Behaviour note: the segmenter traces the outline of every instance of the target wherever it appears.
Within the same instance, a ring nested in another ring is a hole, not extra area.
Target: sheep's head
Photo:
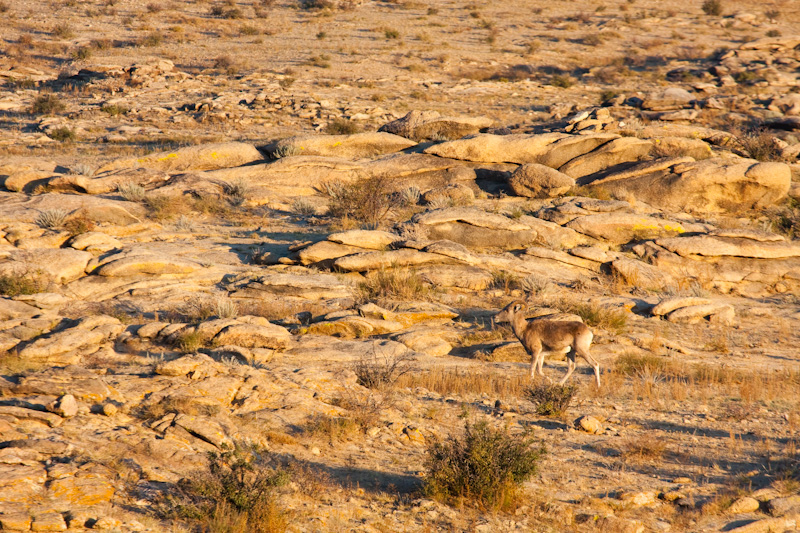
[[[527,305],[522,300],[516,300],[507,305],[505,308],[495,315],[494,320],[496,322],[513,322],[514,317],[521,313],[524,313],[527,309]]]

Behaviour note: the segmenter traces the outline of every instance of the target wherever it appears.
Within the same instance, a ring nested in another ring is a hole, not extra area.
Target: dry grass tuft
[[[667,445],[663,438],[651,433],[646,433],[639,435],[626,438],[622,444],[622,457],[627,460],[638,461],[657,461],[662,459],[667,449]]]

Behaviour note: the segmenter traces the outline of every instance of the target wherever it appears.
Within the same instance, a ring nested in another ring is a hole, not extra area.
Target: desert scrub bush
[[[47,209],[40,211],[35,220],[35,224],[45,229],[58,228],[64,224],[69,213],[65,210],[56,208],[57,209]]]
[[[353,363],[353,368],[359,384],[367,388],[378,389],[394,386],[402,376],[415,370],[413,357],[407,354],[400,355],[390,354],[379,355],[375,349],[370,355],[363,355],[360,359]]]
[[[535,274],[531,274],[522,279],[518,284],[520,289],[532,295],[546,295],[552,293],[556,286],[547,278]]]
[[[330,443],[347,440],[360,433],[363,429],[355,418],[346,416],[332,416],[323,414],[319,414],[310,417],[303,423],[302,430],[304,434],[313,439],[319,439],[323,438]]]
[[[205,338],[199,333],[193,329],[181,335],[177,340],[177,347],[184,353],[196,353],[205,343]]]
[[[520,485],[536,473],[538,462],[545,453],[545,448],[526,435],[513,436],[503,429],[492,429],[486,421],[473,424],[466,422],[463,437],[451,436],[444,441],[434,440],[428,447],[424,465],[426,473],[423,491],[427,496],[451,504],[474,503],[483,508],[494,510],[508,510],[514,507]]]
[[[653,461],[660,460],[663,456],[667,448],[667,445],[664,439],[650,433],[646,433],[641,435],[626,438],[622,445],[621,455],[624,459],[636,461]]]
[[[161,517],[182,520],[198,531],[270,533],[287,531],[290,514],[279,506],[277,490],[290,481],[290,476],[284,469],[275,467],[258,446],[223,446],[222,451],[209,453],[208,470],[180,480],[173,490],[164,493],[156,508]]]
[[[299,0],[299,5],[301,9],[308,10],[312,10],[333,9],[336,7],[336,3],[332,0]]]
[[[297,215],[306,216],[311,216],[316,214],[316,209],[312,203],[308,199],[304,198],[296,198],[292,203],[291,207],[291,211]]]
[[[237,304],[229,298],[219,297],[214,302],[214,314],[219,318],[236,318],[240,312]]]
[[[387,300],[429,300],[433,292],[429,285],[415,271],[403,268],[381,268],[369,274],[363,282],[359,283],[356,289],[356,299],[360,302],[379,302]]]
[[[108,114],[108,115],[113,116],[125,115],[129,113],[129,109],[123,106],[115,104],[106,104],[101,107],[101,111]]]
[[[77,135],[75,131],[67,126],[62,126],[64,127],[55,128],[47,132],[47,136],[57,141],[62,142],[72,142],[77,139]]]
[[[236,179],[232,181],[223,183],[222,188],[230,203],[235,206],[240,206],[246,201],[252,189],[245,179]]]
[[[714,16],[721,16],[723,13],[723,5],[721,0],[705,0],[701,7],[702,11],[707,15]]]
[[[593,303],[585,302],[562,302],[556,305],[561,311],[578,315],[587,325],[595,327],[600,327],[614,333],[619,334],[624,332],[627,326],[627,311],[624,309],[613,309]]]
[[[94,221],[87,216],[86,212],[82,210],[82,211],[68,218],[63,225],[63,227],[69,234],[73,236],[89,232],[94,230],[96,226]]]
[[[74,32],[72,28],[69,24],[65,23],[61,23],[54,26],[51,31],[53,35],[63,39],[68,39],[74,37]]]
[[[539,384],[530,387],[525,390],[525,398],[534,405],[535,411],[538,415],[552,417],[559,417],[564,415],[569,407],[577,391],[577,387],[573,385],[543,384]]]
[[[328,134],[337,135],[348,135],[358,133],[360,130],[358,124],[343,118],[335,118],[327,124],[324,131]]]
[[[569,88],[574,84],[574,80],[570,76],[564,75],[554,75],[550,81],[550,85],[561,88]]]
[[[66,106],[57,95],[48,92],[39,95],[34,101],[29,111],[30,114],[41,115],[49,115],[58,113],[64,110]]]
[[[772,161],[781,162],[786,161],[779,146],[776,142],[775,137],[771,135],[763,129],[757,129],[739,136],[738,139],[743,149],[750,157],[759,161],[766,162]]]
[[[146,47],[155,47],[160,45],[163,41],[163,35],[157,32],[153,32],[149,34],[140,38],[139,41],[139,46]]]
[[[366,178],[350,183],[346,183],[339,180],[333,180],[323,183],[320,189],[322,195],[328,197],[328,215],[335,218],[355,220],[370,229],[377,228],[380,222],[384,220],[395,206],[396,199],[393,193],[393,185],[391,181],[383,176],[373,178]]]
[[[131,181],[117,184],[116,191],[125,200],[133,202],[142,202],[145,198],[146,192],[143,186]]]
[[[792,239],[797,239],[800,235],[800,200],[790,197],[781,205],[767,209],[766,213],[769,221],[769,226],[771,230],[784,235]]]
[[[504,294],[509,294],[511,290],[517,287],[519,282],[519,278],[516,274],[503,270],[494,270],[492,273],[492,278],[491,287],[497,289],[503,290]]]
[[[148,211],[149,216],[156,220],[164,220],[177,215],[185,214],[189,209],[188,205],[184,199],[179,197],[160,194],[155,195],[148,195],[144,197],[144,204]]]
[[[45,289],[46,285],[41,279],[27,274],[19,274],[14,273],[10,274],[4,274],[0,275],[0,295],[10,297],[34,294],[41,292]]]
[[[509,376],[504,372],[496,372],[485,370],[479,374],[469,371],[443,368],[412,372],[405,374],[396,381],[396,387],[413,389],[420,387],[444,395],[486,394],[492,396],[503,398],[510,397],[519,397],[529,383],[530,379],[527,373]]]

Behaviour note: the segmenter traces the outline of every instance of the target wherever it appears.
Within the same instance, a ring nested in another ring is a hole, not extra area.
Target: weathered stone
[[[602,531],[613,531],[617,533],[642,533],[647,529],[640,521],[636,520],[617,517],[612,515],[601,517],[596,523],[596,527]]]
[[[30,513],[5,513],[0,515],[0,528],[4,531],[26,531],[30,530],[32,519]]]
[[[336,268],[346,271],[365,272],[363,271],[375,270],[383,268],[422,265],[428,263],[437,263],[447,261],[444,257],[438,254],[433,254],[405,248],[407,249],[392,250],[383,252],[367,252],[350,255],[337,259],[334,263]]]
[[[20,251],[12,253],[9,257],[10,261],[0,265],[0,274],[36,274],[38,278],[50,279],[58,283],[65,283],[76,279],[84,275],[84,271],[92,255],[88,252],[67,248],[60,249],[41,249]]]
[[[566,227],[598,239],[605,240],[615,243],[625,243],[635,239],[640,239],[659,235],[681,233],[686,231],[684,225],[680,223],[653,217],[628,213],[600,213],[579,217],[568,223]]]
[[[264,150],[270,153],[277,154],[316,156],[325,156],[358,159],[369,158],[388,153],[397,152],[414,146],[416,143],[404,137],[383,132],[366,132],[347,135],[303,135],[286,138],[266,146]]]
[[[521,166],[512,173],[509,184],[514,193],[520,196],[539,198],[556,197],[566,192],[575,185],[575,180],[570,176],[550,167],[536,163],[529,163]]]
[[[679,308],[700,305],[706,305],[711,303],[710,299],[698,297],[674,297],[672,298],[667,298],[662,300],[651,309],[651,314],[655,316],[662,316],[667,314]]]
[[[561,172],[575,179],[598,173],[622,164],[640,160],[649,153],[653,145],[651,141],[628,137],[614,139],[600,146],[594,150],[571,160],[559,168]]]
[[[9,320],[17,318],[25,318],[34,316],[40,314],[41,312],[38,308],[22,302],[0,297],[0,320]]]
[[[641,288],[647,290],[660,290],[674,283],[672,276],[653,266],[634,259],[620,258],[611,262],[611,272],[616,275],[628,285]]]
[[[556,133],[538,135],[529,135],[519,134],[507,135],[479,134],[466,137],[458,140],[441,143],[426,149],[425,153],[461,160],[501,163],[505,162],[521,164],[530,163],[540,163],[557,169],[570,160],[589,152],[602,144],[619,136],[606,134],[594,135],[572,135]]]
[[[420,111],[414,110],[402,117],[380,127],[378,131],[393,133],[417,141],[425,139],[457,139],[467,135],[474,134],[483,129],[493,125],[493,121],[486,117],[455,117],[441,116],[437,111]]]
[[[689,257],[694,255],[711,256],[733,256],[751,258],[761,258],[770,259],[800,257],[800,244],[795,242],[777,241],[765,242],[748,238],[740,238],[709,235],[698,235],[685,237],[663,238],[655,240],[656,244],[682,256]]]
[[[121,242],[117,239],[101,232],[93,231],[77,235],[68,241],[68,245],[77,250],[83,250],[105,252],[121,246]]]
[[[259,161],[264,159],[263,155],[251,144],[237,142],[209,144],[185,147],[174,151],[156,153],[146,156],[135,158],[120,159],[104,165],[97,170],[97,174],[113,170],[144,167],[171,172],[200,171],[235,167]]]
[[[219,344],[227,344],[241,346],[248,348],[268,348],[280,350],[286,347],[291,336],[288,330],[274,324],[269,323],[265,324],[236,324],[229,326],[224,329],[213,338]]]
[[[429,283],[434,287],[450,287],[467,289],[480,291],[485,289],[490,286],[494,278],[491,273],[478,267],[466,265],[424,265],[417,268],[416,272],[419,277]]]
[[[788,165],[781,163],[760,163],[753,160],[739,159],[710,158],[705,160],[674,165],[668,169],[624,179],[617,179],[612,175],[591,184],[601,186],[611,194],[621,197],[632,196],[651,205],[674,211],[687,211],[701,213],[716,213],[741,212],[774,204],[787,195],[791,181],[791,171]]]
[[[800,495],[794,494],[795,495],[770,499],[768,503],[768,508],[771,515],[778,517],[793,514],[800,514]]]
[[[226,445],[231,446],[232,442],[221,425],[214,420],[207,417],[203,417],[178,414],[174,419],[173,423],[185,429],[194,436],[203,440],[219,448]]]
[[[31,525],[31,530],[44,532],[55,531],[63,531],[67,530],[67,525],[61,513],[55,512],[45,512],[47,513],[36,514]]]
[[[702,321],[705,317],[714,316],[718,317],[713,321],[728,325],[732,324],[735,315],[734,308],[728,304],[716,304],[712,303],[703,305],[693,305],[679,308],[667,314],[666,319],[671,322],[682,323],[696,323]]]
[[[476,208],[460,208],[456,207],[436,210],[418,214],[411,218],[413,222],[424,227],[428,237],[435,240],[444,239],[456,242],[469,247],[486,248],[492,247],[505,248],[517,248],[522,247],[533,242],[537,236],[536,232],[527,225],[504,216],[486,212]]]
[[[75,416],[78,411],[78,405],[75,397],[71,394],[65,394],[58,398],[58,399],[47,405],[47,409],[52,412],[66,418]]]
[[[80,473],[74,476],[69,476],[51,481],[48,486],[48,490],[51,495],[56,498],[66,500],[75,505],[81,505],[90,506],[108,502],[113,498],[115,491],[113,484],[107,480],[92,474],[84,474]]]
[[[624,492],[618,496],[621,501],[637,506],[648,506],[657,503],[658,499],[658,493],[650,491],[646,491],[644,492]]]
[[[155,373],[167,376],[186,376],[192,374],[201,369],[203,374],[207,375],[209,369],[216,369],[218,364],[205,354],[192,354],[167,362],[156,364]]]
[[[106,263],[92,273],[107,277],[120,277],[147,274],[151,275],[184,274],[189,274],[201,268],[200,264],[194,261],[165,255],[149,254],[140,254],[121,258]]]
[[[425,353],[432,356],[443,356],[449,354],[453,347],[451,344],[433,332],[424,330],[417,330],[397,335],[394,339],[404,344],[413,351]]]
[[[299,251],[298,256],[302,265],[309,265],[357,253],[364,252],[364,248],[332,242],[326,240],[315,243]]]
[[[313,274],[269,273],[252,280],[243,285],[237,286],[237,291],[233,296],[247,298],[268,298],[273,294],[297,296],[309,299],[344,298],[351,296],[352,289],[349,283],[332,274]]]
[[[584,431],[594,434],[599,434],[604,431],[604,427],[601,421],[594,417],[590,415],[585,415],[576,420],[576,426],[577,426]]]
[[[351,230],[346,232],[335,233],[328,236],[328,241],[345,245],[375,250],[385,250],[391,243],[401,240],[399,236],[395,234],[383,231],[373,230]]]
[[[750,497],[742,497],[733,502],[727,510],[728,513],[733,514],[749,513],[756,512],[760,507],[760,503],[757,499]]]

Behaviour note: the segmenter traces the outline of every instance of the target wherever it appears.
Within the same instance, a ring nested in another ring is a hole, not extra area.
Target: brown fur
[[[569,365],[566,374],[559,383],[563,385],[572,374],[576,366],[575,359],[576,354],[582,357],[594,368],[597,386],[600,387],[600,371],[599,364],[592,356],[589,350],[593,337],[591,330],[583,322],[571,321],[537,320],[529,322],[525,316],[526,306],[524,302],[516,301],[511,303],[495,316],[495,321],[511,323],[513,331],[531,357],[530,377],[534,378],[537,368],[539,375],[545,377],[542,369],[544,358],[544,351],[567,353]]]

